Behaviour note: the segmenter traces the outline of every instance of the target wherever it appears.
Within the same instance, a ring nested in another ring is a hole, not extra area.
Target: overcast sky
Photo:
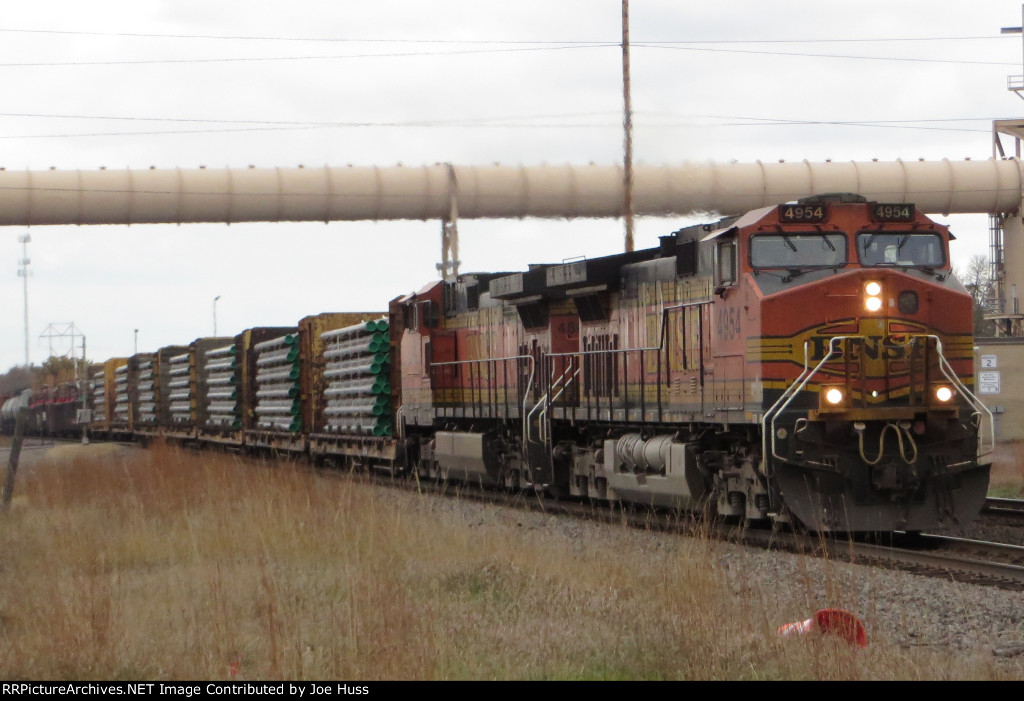
[[[10,169],[356,165],[615,163],[622,161],[620,0],[409,0],[268,2],[261,0],[74,1],[6,3],[0,21],[0,166]],[[729,161],[985,158],[991,156],[991,121],[1021,116],[1024,101],[1007,89],[1007,76],[1024,74],[1021,35],[1000,35],[1000,28],[1022,24],[1019,0],[811,2],[631,0],[631,29],[635,159],[648,164]],[[213,299],[217,296],[217,332],[230,336],[252,326],[295,324],[304,315],[327,311],[384,310],[389,299],[419,288],[437,276],[440,222],[8,228],[0,231],[0,371],[25,361],[19,237],[30,232],[29,325],[31,362],[40,363],[51,352],[44,331],[72,322],[88,336],[88,356],[94,360],[134,353],[135,328],[140,352],[213,334]],[[621,221],[463,221],[459,223],[462,271],[523,269],[528,264],[621,251]],[[953,227],[955,263],[988,251],[987,216],[959,215],[945,220]],[[684,221],[652,218],[638,222],[637,247],[651,246]],[[67,352],[68,339],[53,339],[55,353]]]

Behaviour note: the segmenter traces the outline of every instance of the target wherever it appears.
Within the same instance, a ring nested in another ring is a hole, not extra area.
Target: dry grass
[[[118,449],[83,451],[62,448],[22,471],[14,507],[0,530],[0,640],[0,677],[6,679],[858,679],[999,678],[994,662],[980,668],[944,655],[907,651],[877,637],[865,651],[822,638],[780,639],[774,635],[781,611],[794,620],[817,607],[823,591],[808,573],[804,595],[781,603],[771,596],[771,582],[728,585],[712,542],[700,538],[661,540],[613,526],[611,539],[568,538],[563,529],[531,526],[512,511],[496,522],[436,499],[370,487],[353,478],[319,476],[286,464],[270,467],[215,454],[195,454],[158,446],[146,451]],[[832,605],[842,606],[849,595],[838,577],[823,592]]]

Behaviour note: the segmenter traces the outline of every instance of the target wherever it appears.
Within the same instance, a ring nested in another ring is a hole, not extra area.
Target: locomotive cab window
[[[736,242],[733,238],[729,240],[717,241],[715,248],[715,284],[721,286],[728,286],[736,283],[737,279],[737,267]]]
[[[429,300],[411,302],[403,306],[403,320],[405,328],[409,330],[420,330],[421,325],[425,328],[436,328],[440,322],[440,315],[437,303]]]
[[[416,330],[419,325],[418,305],[414,302],[405,304],[402,308],[404,327],[408,330]]]
[[[857,249],[861,264],[867,266],[914,266],[939,267],[945,264],[946,257],[944,241],[939,235],[928,232],[860,232],[857,237]]]
[[[827,234],[821,233],[775,234],[753,236],[750,241],[750,263],[754,269],[767,268],[844,267],[848,261],[847,240],[845,234],[833,233]]]

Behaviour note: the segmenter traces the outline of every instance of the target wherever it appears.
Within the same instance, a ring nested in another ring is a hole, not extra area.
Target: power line
[[[95,61],[61,61],[0,63],[0,67],[6,68],[25,67],[71,67],[92,66],[201,64],[218,63],[328,60],[341,60],[375,58],[395,58],[512,53],[585,49],[594,48],[619,48],[618,44],[576,44],[568,45],[483,49],[473,49],[442,51],[402,52],[353,54],[324,56],[231,57],[209,58],[115,60]]]
[[[530,44],[534,45],[551,44],[567,45],[576,44],[614,44],[618,47],[618,41],[612,38],[595,40],[544,40],[532,39],[510,40],[480,39],[438,39],[370,37],[361,38],[345,37],[293,37],[269,35],[258,36],[242,35],[219,35],[131,32],[103,32],[99,31],[5,28],[0,27],[1,33],[11,33],[135,38],[193,39],[229,41],[266,41],[328,43],[374,43],[463,44],[487,45],[494,44]],[[972,41],[1014,38],[1001,35],[975,35],[970,36],[922,37],[874,37],[852,38],[825,37],[792,39],[742,39],[654,40],[644,43],[657,44],[789,44],[833,43],[893,43],[918,42]]]
[[[686,45],[713,44],[820,44],[843,43],[895,43],[918,42],[970,41],[999,39],[1008,38],[1001,35],[994,35],[980,36],[922,37],[888,37],[866,38],[825,38],[795,39],[715,39],[697,40],[645,41],[646,44]]]
[[[441,51],[386,52],[334,55],[266,56],[195,58],[108,60],[98,61],[52,61],[0,63],[0,68],[123,66],[150,65],[178,65],[224,63],[277,62],[331,60],[352,60],[378,58],[412,58],[551,51],[570,51],[582,49],[607,48],[621,49],[619,43],[573,43],[566,43],[493,48],[464,49]],[[887,61],[967,65],[1018,66],[1012,62],[935,58],[814,53],[725,48],[714,48],[704,45],[688,45],[683,43],[653,42],[638,43],[632,42],[634,48],[774,56],[852,60]]]
[[[760,51],[740,49],[717,48],[652,44],[633,44],[646,48],[657,48],[684,51],[727,53],[780,56],[806,58],[819,58],[857,60],[890,61],[966,65],[1018,66],[1020,63],[1006,62],[950,59],[934,59],[930,58],[865,56],[837,54],[825,54],[800,52]]]
[[[477,124],[495,123],[499,126],[507,126],[512,122],[532,120],[602,117],[618,117],[618,112],[608,110],[604,111],[540,114],[463,117],[456,119],[373,122],[346,122],[327,120],[285,120],[145,116],[29,113],[0,112],[0,118],[62,119],[224,124],[251,124],[255,125],[332,127],[361,126],[469,126]],[[853,120],[846,120],[834,123],[878,124],[895,124],[939,122],[989,122],[1001,118],[988,115],[977,117]],[[674,119],[743,119],[769,122],[788,121],[784,118],[723,115],[683,115],[672,112],[645,110],[635,112],[648,118],[663,117]]]
[[[940,131],[974,133],[991,133],[991,128],[985,129],[976,129],[953,127],[937,127],[871,123],[836,121],[832,122],[826,121],[781,120],[752,123],[739,122],[718,124],[713,126],[727,126],[732,127],[755,126],[845,126],[875,128],[910,129],[932,131]]]
[[[715,126],[850,126],[876,128],[889,128],[982,133],[991,133],[991,127],[980,129],[975,129],[956,127],[926,126],[925,123],[938,123],[980,121],[988,123],[992,122],[995,118],[963,118],[941,119],[936,118],[913,120],[802,120],[778,118],[740,117],[712,116],[716,119],[731,120],[746,120],[737,122],[725,122]]]
[[[145,136],[199,134],[239,133],[275,131],[295,131],[336,128],[454,128],[462,129],[475,128],[537,129],[544,128],[607,128],[614,125],[599,123],[564,123],[560,124],[522,123],[476,123],[455,120],[432,122],[350,122],[318,123],[272,126],[233,127],[213,129],[193,129],[137,131],[54,133],[46,134],[0,134],[0,139],[27,139],[127,136]]]
[[[289,126],[366,126],[387,125],[402,126],[466,124],[488,122],[589,117],[615,115],[614,111],[604,112],[567,113],[552,115],[530,115],[464,118],[457,120],[419,120],[415,122],[386,122],[378,123],[356,122],[318,121],[231,119],[158,117],[136,116],[27,113],[0,113],[0,118],[65,119],[163,122],[188,123],[280,125]]]
[[[0,134],[0,140],[18,139],[81,138],[139,136],[157,136],[240,133],[278,131],[296,131],[322,129],[366,128],[491,129],[567,129],[590,128],[604,129],[619,128],[614,122],[536,122],[439,120],[410,122],[343,122],[303,123],[276,125],[271,121],[264,126],[230,127],[225,128],[96,132],[75,132],[40,134]],[[731,120],[709,125],[692,122],[653,122],[642,124],[644,129],[726,127],[813,126],[833,126],[904,129],[980,133],[989,133],[991,128],[976,128],[929,126],[924,123],[959,121],[992,121],[991,119],[917,120],[890,120],[868,121],[842,120],[805,120],[747,117],[703,116],[696,119],[710,119]],[[200,123],[206,120],[181,120]],[[152,121],[176,121],[155,119]],[[218,124],[220,120],[208,120]]]
[[[810,121],[806,123],[821,123],[858,124],[863,125],[886,124],[922,123],[933,122],[990,122],[1001,118],[997,117],[987,116],[983,117],[928,118],[916,119],[884,120],[863,120],[832,122],[818,122]],[[782,118],[742,117],[715,115],[705,115],[709,118],[722,119],[745,119],[771,122],[794,121]],[[663,113],[672,116],[671,113]]]

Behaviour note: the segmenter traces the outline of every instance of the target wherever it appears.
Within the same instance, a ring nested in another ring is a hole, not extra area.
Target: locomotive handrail
[[[528,435],[526,419],[527,403],[535,373],[535,359],[532,355],[526,354],[494,358],[473,359],[467,360],[455,361],[431,362],[430,367],[452,366],[475,363],[494,362],[501,362],[513,360],[527,360],[530,368],[530,374],[524,389],[521,413],[522,415],[522,431],[524,442],[524,450],[526,440]]]
[[[938,356],[940,370],[949,382],[953,384],[967,399],[973,409],[980,415],[987,416],[990,436],[990,447],[984,451],[983,432],[979,426],[978,445],[978,458],[988,455],[994,450],[995,444],[994,419],[991,411],[978,399],[976,395],[967,388],[955,373],[952,367],[946,359],[942,351],[942,341],[935,335],[928,335],[924,338],[934,339],[936,343],[936,349]]]
[[[530,438],[530,424],[534,413],[546,401],[548,395],[546,392],[534,405],[524,417],[523,440],[524,449]],[[524,403],[524,413],[525,411],[525,401]]]
[[[762,464],[763,472],[767,471],[768,424],[769,416],[771,416],[771,436],[770,440],[771,456],[779,460],[785,460],[785,458],[777,454],[775,448],[776,444],[775,423],[777,416],[783,412],[814,375],[818,373],[822,366],[831,359],[835,351],[834,346],[836,341],[858,338],[863,338],[863,336],[837,336],[830,339],[828,352],[812,370],[808,371],[809,364],[808,343],[804,342],[805,365],[804,369],[794,382],[779,398],[765,414],[762,420],[763,450]]]
[[[664,347],[664,328],[667,318],[667,312],[671,309],[682,308],[688,306],[695,306],[706,302],[695,303],[664,308],[662,312],[662,330],[659,345],[629,348],[621,348],[572,351],[544,354],[549,358],[563,357],[573,359],[577,356],[623,354],[651,351],[661,351]],[[559,383],[565,376],[567,371],[574,365],[570,362],[567,370],[558,379],[554,379],[554,369],[552,373],[552,378],[548,391],[537,403],[529,413],[528,420],[538,408],[548,403],[548,397],[551,391],[559,387]],[[524,442],[529,439],[529,420],[525,425]],[[581,364],[572,375],[573,380],[583,369]],[[567,383],[551,401],[556,400],[568,385]],[[540,439],[544,440],[543,434]]]
[[[612,355],[625,355],[630,353],[654,351],[660,353],[666,349],[667,332],[669,312],[696,307],[702,307],[712,304],[714,300],[707,298],[666,306],[662,306],[660,314],[659,341],[658,345],[628,348],[612,348],[574,351],[554,353],[547,353],[545,357],[566,357]],[[703,388],[703,353],[698,351],[700,367],[699,375],[701,384]],[[700,315],[698,336],[703,339],[703,316]],[[659,378],[658,385],[659,393],[661,388],[661,382]],[[583,369],[582,365],[577,373]]]
[[[630,348],[619,348],[605,349],[585,350],[555,353],[549,353],[547,357],[570,357],[590,355],[625,355],[629,353],[641,352],[641,373],[643,373],[642,363],[643,365],[642,353],[649,351],[657,351],[660,357],[660,353],[664,348],[664,340],[665,336],[664,329],[660,335],[660,342],[658,346],[650,346]],[[662,324],[663,330],[667,317],[667,313],[668,307],[663,311],[662,318]],[[583,370],[582,363],[577,373]],[[641,403],[643,400],[643,395],[641,389]],[[628,408],[628,396],[627,394],[626,405]],[[660,390],[660,379],[659,381],[659,392]]]
[[[805,362],[803,371],[768,410],[762,418],[762,469],[766,472],[769,442],[770,441],[770,455],[779,460],[787,459],[776,452],[776,440],[775,423],[777,418],[789,405],[795,397],[832,357],[836,353],[835,342],[855,339],[863,339],[863,336],[836,336],[829,340],[828,352],[814,368],[809,370],[809,344],[805,342],[804,346]],[[942,341],[937,335],[916,335],[915,338],[934,339],[939,368],[945,378],[966,398],[972,409],[978,414],[988,418],[991,447],[986,451],[980,426],[977,449],[978,457],[990,454],[995,446],[994,423],[991,411],[968,389],[956,374],[943,353]],[[770,419],[770,440],[768,435],[769,428]]]
[[[769,431],[768,422],[769,418],[776,410],[779,405],[793,389],[796,383],[808,372],[809,364],[809,355],[808,351],[809,345],[806,341],[804,344],[804,367],[794,384],[787,388],[779,398],[765,413],[762,418],[762,457],[761,472],[767,474],[767,461],[769,453]],[[774,444],[772,447],[774,453]]]
[[[549,357],[565,357],[581,355],[589,355],[619,353],[625,353],[643,351],[655,351],[662,350],[664,346],[654,346],[631,348],[603,349],[587,350],[545,354]]]
[[[562,394],[568,386],[572,383],[582,370],[582,367],[578,367],[568,378],[569,371],[573,369],[573,364],[571,360],[566,369],[557,379],[553,379],[550,385],[549,390],[538,402],[530,412],[531,416],[542,404],[544,408],[538,416],[539,422],[539,438],[541,443],[546,444],[548,439],[548,433],[545,429],[546,423],[542,420],[547,414],[550,403],[556,401]],[[558,389],[557,393],[548,400],[551,391]],[[527,431],[529,428],[529,421],[527,424]]]
[[[533,414],[542,406],[546,404],[550,392],[556,385],[559,379],[560,381],[565,373],[556,380],[554,377],[554,370],[552,367],[552,377],[550,381],[548,390],[534,405],[526,416],[524,426],[524,447],[530,438],[530,426]],[[540,440],[543,444],[545,440],[543,426],[539,426]],[[566,370],[566,372],[571,368],[571,364]]]

